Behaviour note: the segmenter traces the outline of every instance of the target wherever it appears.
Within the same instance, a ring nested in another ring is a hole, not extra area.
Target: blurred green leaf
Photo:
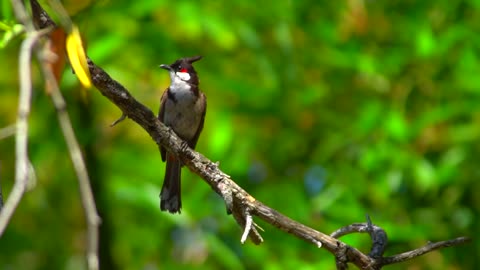
[[[229,146],[234,138],[233,130],[232,126],[233,120],[231,116],[227,114],[220,114],[215,116],[214,120],[216,124],[216,132],[212,133],[209,139],[209,145],[212,156],[222,156],[229,152]]]
[[[436,41],[433,34],[431,29],[430,26],[426,25],[417,30],[416,45],[416,51],[419,56],[424,57],[428,57],[434,54],[435,52]]]
[[[392,110],[386,115],[385,124],[384,122],[386,133],[394,139],[400,141],[404,141],[407,139],[408,133],[408,127],[405,119],[401,112],[397,110]]]
[[[420,191],[424,192],[429,190],[435,185],[437,178],[435,169],[433,165],[429,161],[425,159],[421,159],[413,164],[414,165],[415,179],[415,183]]]
[[[198,14],[197,10],[200,8],[196,3],[187,1],[179,1],[177,10],[178,14],[178,21],[172,22],[176,27],[174,28],[181,28],[183,33],[192,37],[196,38],[200,37],[202,33],[202,29],[201,18]]]
[[[203,19],[203,24],[207,33],[213,40],[217,45],[223,49],[228,50],[233,49],[237,44],[237,38],[230,25],[228,25],[226,20],[214,14],[210,14],[207,19]]]

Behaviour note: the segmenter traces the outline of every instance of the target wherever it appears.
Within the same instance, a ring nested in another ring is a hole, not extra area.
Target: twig
[[[87,257],[88,269],[93,270],[99,269],[98,245],[100,218],[96,209],[93,193],[90,185],[90,181],[85,163],[66,108],[66,103],[60,91],[56,80],[52,70],[40,53],[38,55],[43,73],[51,88],[51,98],[56,109],[58,118],[70,155],[77,177],[79,185],[82,202],[84,208],[87,221]],[[47,46],[44,46],[44,51],[48,50]]]
[[[372,223],[369,216],[367,214],[367,223],[356,223],[346,226],[340,228],[330,234],[331,237],[338,238],[345,235],[352,233],[369,233],[372,240],[372,247],[369,256],[373,258],[380,258],[383,254],[387,245],[388,238],[386,232],[380,227],[373,224]]]
[[[0,163],[0,214],[3,208],[4,203],[3,198],[3,194],[1,186],[1,172],[2,166],[1,166],[2,164]]]
[[[17,129],[17,159],[16,164],[17,168],[15,184],[9,197],[6,205],[0,216],[0,236],[4,228],[22,196],[26,188],[28,176],[27,166],[28,162],[27,147],[28,116],[30,109],[31,87],[31,79],[29,66],[31,55],[31,51],[35,42],[40,36],[35,30],[33,26],[33,22],[29,18],[22,1],[12,1],[17,19],[24,24],[27,30],[27,36],[32,36],[24,41],[20,58],[20,77],[21,89],[19,111],[19,118],[16,123]],[[69,118],[68,114],[65,110],[65,103],[62,97],[55,79],[51,70],[43,59],[39,59],[45,76],[51,84],[52,88],[51,96],[56,108],[61,128],[65,138],[79,183],[82,201],[87,216],[88,237],[87,260],[89,269],[94,270],[99,269],[98,252],[98,228],[100,220],[97,213],[85,164]],[[38,32],[43,34],[49,31],[49,27],[40,27],[44,29]],[[46,13],[39,13],[38,20],[44,20]],[[31,0],[32,5],[39,4]]]
[[[113,127],[122,121],[126,119],[127,116],[126,115],[122,113],[121,117],[114,121],[110,126],[111,127]]]
[[[99,237],[99,226],[101,221],[96,208],[93,193],[91,187],[87,169],[77,140],[66,107],[66,103],[59,89],[57,82],[50,65],[47,64],[48,59],[43,59],[46,52],[51,53],[46,45],[43,50],[39,50],[37,54],[41,67],[43,73],[51,88],[51,98],[57,112],[57,116],[63,133],[78,180],[81,198],[85,213],[87,222],[87,259],[88,269],[93,270],[99,269],[99,257],[98,253]],[[40,15],[46,15],[34,13],[34,21],[41,21]],[[48,27],[55,27],[53,21]],[[34,5],[34,0],[30,3]]]
[[[225,182],[220,186],[220,191],[222,198],[226,201],[227,209],[227,213],[231,213],[238,225],[242,228],[244,232],[241,238],[241,244],[245,243],[247,236],[251,239],[253,243],[258,245],[262,243],[263,239],[260,234],[257,230],[258,226],[253,222],[253,218],[249,207],[245,205],[239,197],[235,195],[229,187],[230,182],[223,181]],[[218,166],[215,167],[218,169]]]
[[[10,125],[0,129],[0,140],[1,140],[14,135],[16,131],[16,126],[17,125],[13,124],[11,125]],[[4,202],[3,197],[3,193],[1,185],[1,177],[0,179],[0,213],[3,208]],[[1,174],[1,162],[0,164],[0,176]]]
[[[367,229],[370,236],[372,240],[372,247],[370,251],[369,256],[373,258],[381,258],[383,255],[387,246],[388,238],[387,233],[380,227],[373,225],[369,216],[367,214]]]
[[[37,40],[44,34],[48,32],[48,29],[43,29],[39,31],[27,32],[27,37],[22,43],[19,61],[20,86],[19,103],[16,125],[16,142],[15,146],[16,158],[15,182],[11,192],[0,214],[0,235],[2,235],[13,213],[25,192],[28,181],[28,149],[27,145],[28,139],[28,118],[30,111],[30,104],[32,91],[30,63],[32,49]]]
[[[24,25],[27,30],[27,32],[33,32],[34,30],[33,24],[29,17],[27,11],[26,13],[25,7],[23,1],[19,0],[11,0],[12,5],[15,15],[19,22],[20,22]]]
[[[460,237],[453,239],[444,241],[429,243],[423,247],[410,251],[399,254],[392,256],[386,257],[381,259],[382,265],[387,265],[401,262],[406,261],[425,254],[435,250],[448,247],[455,246],[469,242],[472,239],[465,237]]]
[[[311,243],[318,247],[323,247],[337,258],[342,254],[351,262],[361,269],[374,269],[369,267],[375,261],[358,250],[330,236],[306,226],[285,216],[277,211],[267,206],[256,200],[255,200],[252,209],[252,213],[274,226],[303,240]]]
[[[16,131],[16,124],[12,124],[10,125],[0,129],[0,140],[1,140],[14,135]]]
[[[252,228],[253,220],[253,219],[251,215],[248,211],[245,211],[245,227],[244,232],[241,238],[241,241],[242,245],[246,241],[249,234]]]

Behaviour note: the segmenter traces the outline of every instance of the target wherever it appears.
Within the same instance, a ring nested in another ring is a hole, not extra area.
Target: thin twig
[[[35,170],[30,160],[28,160],[28,180],[24,191],[28,191],[34,188],[37,182],[37,179]],[[15,124],[6,127],[2,129],[0,129],[0,140],[12,136],[16,134],[17,128]],[[3,207],[4,203],[2,190],[0,184],[0,212]],[[0,164],[0,175],[1,173],[1,162]]]
[[[367,229],[372,241],[372,245],[371,249],[369,253],[369,256],[377,259],[382,257],[384,253],[387,246],[388,241],[388,237],[386,231],[380,227],[372,224],[369,214],[368,216],[367,214]]]
[[[16,163],[17,169],[15,184],[10,195],[6,205],[0,216],[0,236],[8,223],[9,219],[26,189],[28,174],[27,166],[28,162],[27,148],[28,116],[30,109],[31,87],[31,79],[29,65],[31,57],[31,51],[35,42],[40,36],[35,30],[32,20],[29,18],[22,1],[12,0],[12,4],[14,8],[17,19],[25,25],[27,32],[27,36],[31,35],[36,38],[27,38],[22,46],[22,52],[20,58],[20,77],[21,89],[19,111],[19,119],[17,119],[17,159]],[[65,110],[65,103],[57,85],[51,69],[47,67],[46,62],[40,59],[41,66],[47,81],[51,81],[52,89],[52,100],[56,107],[59,120],[79,182],[81,196],[87,219],[88,235],[87,261],[89,269],[94,270],[99,269],[98,250],[98,228],[100,220],[96,210],[95,205],[85,164],[69,118],[68,114]],[[49,27],[42,27],[41,34],[49,32]],[[22,99],[22,93],[26,96]]]
[[[42,71],[51,88],[51,98],[57,112],[57,116],[63,133],[78,180],[82,202],[87,220],[87,257],[88,269],[93,270],[99,269],[99,265],[98,246],[100,218],[97,212],[94,198],[87,169],[84,161],[80,147],[75,135],[66,107],[66,103],[60,91],[56,80],[52,70],[45,59],[42,59],[41,51],[38,56]],[[44,46],[43,51],[48,51],[47,46]]]
[[[367,223],[356,223],[345,226],[338,229],[329,235],[337,239],[342,236],[353,233],[369,233],[372,240],[372,247],[370,252],[368,255],[373,258],[380,258],[383,254],[386,248],[388,239],[386,232],[380,227],[373,224],[372,223],[369,216],[367,215]]]
[[[370,265],[372,264],[373,260],[358,250],[332,237],[291,219],[275,210],[265,205],[257,200],[249,200],[253,203],[247,206],[251,208],[251,214],[259,217],[265,221],[279,229],[295,236],[298,238],[313,244],[318,247],[320,246],[337,257],[337,255],[342,255],[358,267],[362,269],[373,269]],[[249,196],[248,193],[242,195],[245,196]]]
[[[16,131],[16,124],[12,124],[10,125],[0,129],[0,140],[7,138],[14,135]]]
[[[127,115],[123,113],[122,113],[121,117],[113,122],[110,126],[111,127],[113,127],[122,121],[126,119]]]
[[[230,185],[234,182],[228,181],[223,181],[222,180],[223,184],[219,185],[221,187],[219,193],[225,201],[227,208],[227,213],[232,215],[237,223],[244,232],[241,239],[241,243],[245,243],[247,236],[251,239],[253,243],[258,245],[262,243],[263,239],[257,229],[262,230],[257,224],[253,222],[253,218],[249,207],[245,207],[245,205],[242,201],[242,198],[236,197],[230,188]],[[214,167],[218,169],[218,165]]]
[[[1,177],[2,173],[1,172],[2,166],[1,166],[2,164],[0,163],[0,214],[3,208],[4,203],[3,198],[3,194],[1,186],[2,182],[1,184]]]
[[[245,211],[245,225],[244,232],[241,238],[241,241],[242,245],[246,241],[249,234],[252,228],[253,219],[251,215],[248,211]]]
[[[33,22],[31,21],[27,12],[24,5],[23,1],[19,0],[11,0],[12,6],[16,17],[18,21],[24,25],[27,31],[28,32],[32,32],[35,30],[33,26]]]
[[[387,265],[401,262],[406,261],[425,254],[435,250],[452,246],[455,246],[469,242],[472,239],[465,237],[459,237],[454,239],[444,241],[429,243],[423,247],[410,251],[399,254],[392,256],[386,257],[381,259],[381,265]]]
[[[28,118],[30,111],[30,106],[32,90],[31,79],[31,72],[30,68],[31,52],[33,47],[38,39],[44,34],[48,32],[48,29],[44,29],[39,31],[29,32],[27,33],[27,37],[22,43],[19,61],[20,86],[19,103],[16,125],[16,143],[15,147],[16,159],[15,182],[11,192],[0,214],[0,235],[2,235],[13,213],[21,199],[27,187],[29,171],[28,168],[28,149],[27,145],[28,139]]]

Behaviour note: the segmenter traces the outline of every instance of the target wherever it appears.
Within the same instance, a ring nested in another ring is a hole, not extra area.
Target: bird
[[[171,81],[169,86],[162,95],[160,108],[158,118],[162,123],[169,127],[183,140],[187,143],[190,148],[194,149],[196,145],[204,125],[207,105],[205,94],[199,88],[199,79],[197,73],[193,67],[193,63],[201,59],[202,56],[189,57],[181,58],[169,65],[163,64],[159,66],[168,71],[170,76]],[[180,213],[182,205],[181,200],[181,172],[182,162],[172,153],[168,152],[162,145],[160,149],[162,161],[166,162],[166,168],[164,180],[160,195],[160,210],[172,213]]]

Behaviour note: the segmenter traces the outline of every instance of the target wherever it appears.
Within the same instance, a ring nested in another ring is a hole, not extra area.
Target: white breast
[[[164,123],[169,126],[181,137],[185,140],[188,140],[194,137],[200,123],[202,115],[201,109],[201,105],[196,96],[191,91],[191,86],[176,76],[174,78],[170,86],[170,90],[176,102],[168,98],[165,103]]]

